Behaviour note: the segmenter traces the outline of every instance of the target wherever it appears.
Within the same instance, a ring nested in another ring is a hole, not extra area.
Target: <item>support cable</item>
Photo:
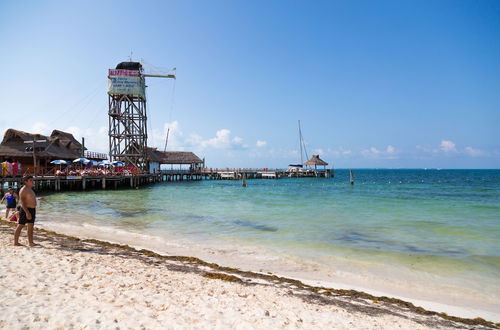
[[[171,106],[169,116],[167,131],[165,144],[164,149],[164,153],[167,149],[168,141],[170,129],[170,127],[172,120],[172,114],[174,109],[175,99],[175,95],[176,79],[174,79],[172,91],[171,102]],[[174,67],[174,74],[176,69]]]

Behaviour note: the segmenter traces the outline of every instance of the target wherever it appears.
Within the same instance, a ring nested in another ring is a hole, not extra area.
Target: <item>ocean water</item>
[[[176,246],[176,253],[198,251],[201,257],[221,260],[258,271],[271,271],[313,280],[347,282],[365,287],[373,285],[383,291],[391,291],[391,286],[412,287],[416,298],[432,299],[419,294],[422,288],[435,285],[437,292],[447,292],[451,297],[459,291],[465,295],[473,295],[493,309],[500,305],[500,170],[354,170],[355,184],[350,186],[348,170],[337,170],[334,178],[286,178],[275,180],[247,180],[248,187],[243,188],[240,181],[210,181],[162,183],[135,190],[115,190],[50,194],[41,209],[41,225],[56,229],[71,228],[86,234],[119,242],[130,233],[127,243],[169,252],[169,248]],[[237,263],[244,260],[250,261],[245,265]]]

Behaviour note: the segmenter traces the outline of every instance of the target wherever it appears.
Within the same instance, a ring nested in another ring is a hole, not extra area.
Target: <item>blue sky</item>
[[[300,118],[309,155],[316,153],[337,168],[381,167],[500,168],[500,1],[142,1],[89,1],[81,2],[47,1],[0,2],[0,61],[2,65],[0,131],[11,127],[32,132],[49,133],[54,128],[72,131],[78,137],[85,136],[89,149],[107,152],[107,70],[132,55],[133,60],[143,60],[147,71],[165,71],[177,67],[178,80],[148,79],[149,144],[163,149],[166,128],[171,127],[169,149],[194,151],[207,159],[207,166],[252,167],[284,167],[299,160],[297,122]]]

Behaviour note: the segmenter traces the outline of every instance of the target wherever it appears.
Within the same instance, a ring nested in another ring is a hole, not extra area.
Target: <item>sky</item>
[[[205,159],[208,167],[256,167],[283,168],[300,161],[298,127],[299,119],[308,155],[317,154],[335,168],[500,168],[500,1],[271,1],[0,1],[0,62],[2,66],[0,82],[0,132],[13,128],[35,133],[49,134],[54,128],[71,132],[79,139],[84,135],[88,149],[108,153],[107,70],[128,59],[142,62],[147,73],[170,72],[175,66],[177,79],[147,78],[148,144],[163,150],[167,129],[171,128],[167,150],[190,150]]]

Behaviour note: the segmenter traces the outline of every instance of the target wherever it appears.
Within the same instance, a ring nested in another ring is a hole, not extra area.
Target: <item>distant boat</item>
[[[304,172],[303,167],[304,158],[303,157],[304,151],[306,154],[306,159],[307,157],[307,152],[305,148],[305,146],[302,135],[301,130],[300,120],[298,120],[299,137],[300,159],[300,163],[296,164],[289,164],[287,169],[286,172],[289,177],[296,177],[303,176]]]
[[[349,170],[350,180],[351,185],[354,185],[354,176],[352,170]]]
[[[303,138],[301,128],[300,119],[298,122],[299,136],[300,158],[300,164],[289,164],[286,172],[289,177],[315,177],[319,175],[322,176],[328,177],[328,172],[326,168],[327,163],[319,158],[319,155],[315,155],[304,164],[304,154],[307,160],[308,158],[306,147]],[[326,167],[323,173],[318,172],[317,167],[318,165]],[[309,166],[314,166],[314,169],[304,168],[304,165]]]
[[[220,179],[233,180],[239,179],[239,177],[238,173],[231,171],[225,171],[221,172],[217,172],[217,175],[218,173]]]

